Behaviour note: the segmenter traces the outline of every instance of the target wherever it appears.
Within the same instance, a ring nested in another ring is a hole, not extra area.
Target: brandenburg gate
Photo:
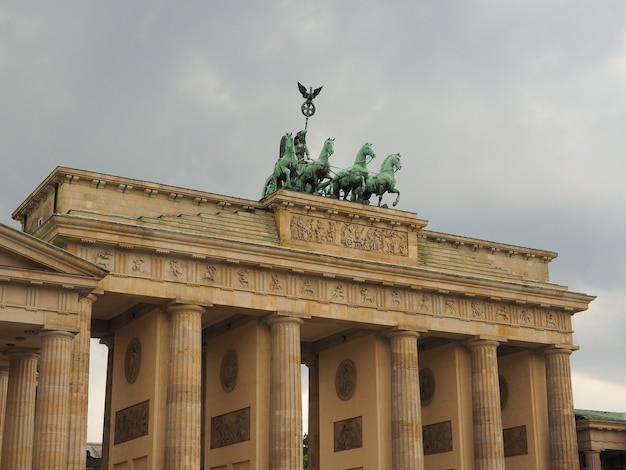
[[[572,336],[571,315],[586,309],[593,298],[549,281],[548,266],[557,253],[426,230],[427,222],[411,212],[287,189],[284,183],[269,180],[263,199],[256,201],[58,166],[13,213],[25,233],[2,227],[0,250],[0,325],[3,368],[0,372],[0,398],[4,433],[0,469],[84,469],[89,338],[99,338],[109,350],[103,444],[104,469],[294,470],[302,468],[302,432],[309,435],[309,470],[392,469],[575,469],[578,463],[569,356],[576,349]],[[308,430],[303,428],[301,364],[308,366],[309,384]]]

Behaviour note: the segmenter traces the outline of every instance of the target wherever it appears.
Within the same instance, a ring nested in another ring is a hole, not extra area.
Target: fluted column
[[[300,366],[301,362],[300,327],[302,320],[294,317],[273,317],[268,320],[271,330],[270,398],[270,470],[294,470],[302,467],[302,423]]]
[[[551,470],[579,470],[576,427],[574,413],[572,385],[571,380],[570,359],[571,349],[553,347],[544,351],[545,358],[548,412],[551,459]]]
[[[5,421],[6,403],[8,384],[9,370],[8,366],[0,366],[0,457],[2,454],[2,445],[4,426]]]
[[[90,341],[91,331],[91,309],[96,297],[91,294],[81,299],[79,303],[80,308],[79,315],[79,332],[74,339],[73,345],[72,362],[71,383],[70,432],[67,470],[83,470],[86,466],[86,453],[88,406],[89,372]]]
[[[472,395],[473,428],[474,440],[474,470],[503,470],[505,466],[501,415],[497,353],[498,341],[483,339],[474,339],[467,343],[471,353]]]
[[[61,331],[48,331],[40,334],[41,342],[41,355],[39,365],[39,375],[37,391],[34,437],[33,469],[67,470],[67,466],[69,435],[70,411],[70,381],[72,350],[74,334],[69,332]]]
[[[103,424],[102,451],[101,470],[109,470],[108,464],[109,460],[111,425],[111,401],[113,368],[114,358],[114,335],[110,335],[100,339],[100,343],[108,347],[107,367],[105,397]]]
[[[37,363],[39,355],[33,352],[17,351],[8,354],[10,359],[5,424],[2,451],[1,470],[31,470],[32,466],[35,404],[37,377]]]
[[[417,340],[419,334],[414,331],[399,330],[393,332],[389,335],[391,348],[391,427],[392,449],[392,469],[397,470],[423,470],[424,464],[420,400]]]
[[[308,418],[308,466],[309,470],[320,470],[319,462],[320,458],[319,409],[319,358],[317,354],[313,354],[305,359],[305,363],[308,367],[309,371],[309,395]]]
[[[201,328],[201,317],[206,309],[197,305],[176,305],[168,308],[171,318],[170,344],[169,349],[170,363],[167,393],[165,459],[165,470],[196,470],[200,468],[201,442]]]
[[[601,465],[601,450],[587,450],[589,451],[584,451],[586,467],[586,470],[602,470]]]

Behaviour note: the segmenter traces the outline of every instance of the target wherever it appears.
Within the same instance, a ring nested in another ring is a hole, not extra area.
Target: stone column
[[[201,318],[206,309],[197,305],[175,305],[168,308],[171,318],[169,354],[169,372],[167,394],[165,456],[165,470],[198,470],[201,466],[201,363],[202,359]]]
[[[586,470],[602,470],[601,465],[601,451],[597,450],[587,450],[589,451],[584,451],[586,467]]]
[[[33,468],[39,469],[62,470],[67,470],[70,415],[70,382],[72,351],[74,333],[63,331],[48,331],[40,334],[41,342],[41,355],[39,367],[34,434]]]
[[[270,439],[270,470],[290,470],[302,468],[302,428],[301,375],[300,371],[301,361],[300,326],[303,320],[293,317],[273,317],[268,320],[271,330],[270,398],[270,421],[269,425]]]
[[[319,462],[320,458],[319,409],[319,358],[317,354],[312,354],[305,359],[305,363],[308,367],[309,371],[309,397],[308,420],[308,466],[309,470],[320,470]]]
[[[70,431],[67,470],[84,470],[86,466],[86,453],[88,405],[89,371],[91,324],[91,311],[92,305],[96,297],[90,294],[80,300],[79,323],[79,332],[74,339],[73,346],[72,361],[71,384]]]
[[[4,426],[5,421],[6,403],[8,384],[9,370],[8,366],[0,366],[0,457],[2,454],[2,445]]]
[[[111,403],[112,383],[114,359],[114,335],[110,335],[100,339],[100,343],[108,347],[106,385],[104,410],[103,425],[102,451],[101,470],[109,470],[108,464],[109,462],[110,442],[111,428]]]
[[[9,354],[10,363],[9,370],[9,379],[7,393],[5,425],[0,470],[32,470],[34,421],[37,374],[37,363],[39,355],[33,352],[17,351]]]
[[[471,352],[472,398],[474,445],[474,470],[503,470],[505,466],[501,415],[497,353],[498,342],[493,340],[475,339],[466,342]]]
[[[419,335],[416,331],[398,330],[389,334],[391,349],[391,420],[392,466],[393,470],[423,470],[424,466],[419,382],[417,340]]]
[[[571,349],[552,347],[544,351],[545,358],[548,412],[551,459],[551,470],[579,470],[576,427],[574,414],[573,397],[571,378],[570,361]]]

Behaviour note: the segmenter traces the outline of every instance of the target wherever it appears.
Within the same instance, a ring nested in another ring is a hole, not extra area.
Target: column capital
[[[406,328],[396,327],[386,333],[386,336],[390,339],[394,337],[413,337],[418,338],[425,332]]]
[[[502,343],[507,340],[499,337],[481,336],[477,336],[464,341],[465,346],[471,349],[479,347],[489,346],[498,347]]]
[[[167,312],[171,314],[175,313],[184,312],[196,312],[202,314],[206,312],[206,308],[203,306],[195,304],[178,303],[174,303],[167,306]]]
[[[11,360],[15,358],[21,358],[25,359],[32,358],[39,358],[40,354],[38,350],[32,349],[16,349],[6,352],[5,354],[8,359]]]
[[[571,355],[575,351],[577,351],[580,347],[573,345],[552,345],[544,347],[540,350],[542,354],[547,356],[550,355]]]
[[[80,297],[79,301],[88,301],[92,303],[96,301],[98,298],[95,294],[91,293],[88,294],[81,297]]]
[[[298,316],[281,313],[276,313],[267,317],[266,321],[270,326],[275,324],[282,323],[295,323],[301,324],[305,321]]]
[[[45,330],[40,332],[39,332],[38,336],[42,338],[47,337],[58,337],[62,338],[65,337],[69,339],[73,339],[76,335],[76,334],[77,333],[68,331],[60,330]]]

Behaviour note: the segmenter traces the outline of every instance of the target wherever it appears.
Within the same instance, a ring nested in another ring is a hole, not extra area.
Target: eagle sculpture
[[[299,82],[298,83],[298,87],[304,99],[308,101],[312,101],[321,91],[323,87],[320,87],[314,90],[311,86],[308,91],[307,88]]]

